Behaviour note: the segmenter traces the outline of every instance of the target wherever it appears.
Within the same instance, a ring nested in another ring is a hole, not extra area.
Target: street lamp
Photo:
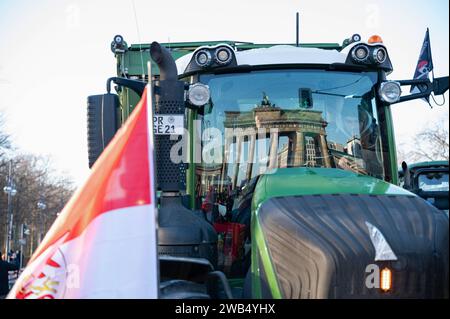
[[[13,162],[9,161],[9,168],[8,185],[3,188],[4,194],[5,192],[8,196],[8,204],[7,202],[8,208],[7,217],[6,248],[6,254],[8,262],[10,260],[9,253],[11,244],[12,236],[13,224],[12,201],[12,197],[16,195],[18,191],[14,188],[14,184],[13,184],[11,175],[12,171],[12,163]]]
[[[15,196],[17,192],[17,190],[10,186],[5,186],[3,190],[4,190],[5,193],[10,194],[12,195],[10,196]]]
[[[40,211],[41,209],[40,220],[40,227],[39,240],[39,244],[41,243],[43,235],[44,229],[43,215],[43,211],[48,207],[43,199],[40,199],[37,204],[37,207]]]
[[[38,209],[42,210],[46,209],[47,206],[46,206],[45,202],[41,201],[40,200],[37,204]]]

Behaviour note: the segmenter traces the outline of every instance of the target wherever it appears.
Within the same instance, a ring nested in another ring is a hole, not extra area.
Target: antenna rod
[[[299,47],[299,12],[297,12],[296,15],[296,46]]]

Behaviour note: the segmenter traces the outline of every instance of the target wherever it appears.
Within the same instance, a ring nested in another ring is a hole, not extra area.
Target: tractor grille
[[[285,298],[442,298],[448,295],[448,221],[443,212],[436,209],[420,198],[411,196],[363,195],[313,195],[272,198],[263,203],[258,212],[258,217],[265,237],[280,289]],[[388,266],[393,272],[393,292],[383,293],[377,288],[368,289],[366,285],[366,267],[370,264],[375,264],[381,267]],[[398,261],[374,262],[375,251],[368,232],[366,221],[379,229],[398,258]]]

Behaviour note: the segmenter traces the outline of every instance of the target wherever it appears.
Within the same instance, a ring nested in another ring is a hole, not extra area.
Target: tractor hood
[[[373,178],[334,169],[317,169],[299,168],[295,169],[280,169],[261,178],[256,186],[253,204],[252,227],[255,239],[252,243],[252,288],[254,296],[266,298],[274,297],[281,298],[448,298],[449,234],[449,224],[447,216],[422,199],[402,189]],[[386,268],[391,270],[392,285],[389,291],[381,291],[379,272]]]
[[[262,202],[272,197],[303,195],[336,194],[356,194],[379,195],[416,195],[402,188],[372,177],[359,174],[344,170],[329,168],[282,168],[267,172],[260,178],[255,189],[252,206],[255,210]]]

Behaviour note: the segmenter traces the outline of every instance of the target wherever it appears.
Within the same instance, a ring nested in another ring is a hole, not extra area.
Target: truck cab
[[[263,298],[373,298],[413,297],[426,298],[448,296],[448,219],[421,198],[399,186],[391,106],[399,102],[445,92],[449,79],[392,81],[386,78],[394,70],[386,47],[377,35],[364,42],[356,33],[341,44],[257,44],[231,41],[128,45],[121,36],[114,37],[111,47],[117,60],[117,75],[107,81],[107,94],[88,97],[88,138],[91,166],[137,103],[146,83],[151,80],[154,94],[154,121],[156,172],[159,203],[158,245],[160,258],[161,294],[162,298],[213,298],[228,297]],[[367,270],[370,265],[389,270],[389,277],[395,284],[382,288],[377,280],[372,287],[367,284]],[[402,85],[424,85],[422,93],[402,96]],[[144,68],[144,61],[152,61],[150,73]],[[423,279],[416,286],[410,279],[419,277]],[[111,83],[115,83],[116,93],[111,93]]]

